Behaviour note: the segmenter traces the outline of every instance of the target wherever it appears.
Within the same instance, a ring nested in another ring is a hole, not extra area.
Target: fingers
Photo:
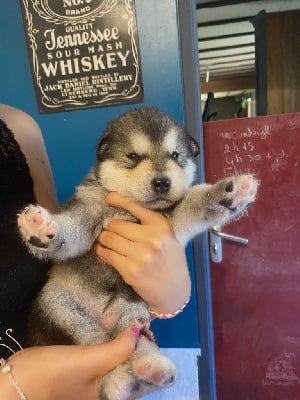
[[[95,251],[98,256],[105,262],[117,270],[123,277],[127,284],[131,283],[130,275],[133,269],[134,270],[136,269],[132,266],[132,262],[131,260],[131,265],[129,265],[129,258],[113,250],[103,247],[100,245],[96,245],[95,247]]]
[[[144,224],[152,224],[157,222],[155,221],[169,221],[165,217],[158,213],[154,211],[145,208],[134,201],[128,197],[123,196],[116,192],[112,192],[107,195],[105,200],[108,205],[123,208],[130,212],[134,216]]]
[[[139,263],[143,261],[145,256],[149,253],[160,252],[163,245],[163,239],[167,235],[156,232],[154,233],[147,229],[139,228],[136,233],[130,230],[123,229],[122,221],[115,222],[114,226],[108,226],[109,230],[102,231],[98,237],[94,247],[97,254],[99,245],[105,249],[111,250],[123,256],[127,257],[131,260],[139,260]],[[108,262],[106,257],[104,261]]]
[[[150,234],[149,229],[146,229],[151,225],[142,225],[132,222],[124,220],[112,220],[108,225],[105,230],[101,232],[100,236],[101,242],[103,245],[111,248],[111,244],[113,244],[115,249],[117,252],[116,245],[121,246],[124,250],[128,246],[130,246],[130,242],[141,242],[145,241],[150,238]],[[156,230],[159,228],[155,226]],[[119,238],[116,238],[118,234]],[[117,239],[120,241],[117,243]],[[127,242],[124,240],[127,239]]]
[[[138,327],[132,326],[124,330],[113,340],[103,344],[91,346],[85,346],[82,351],[84,356],[86,372],[88,371],[89,376],[91,380],[95,379],[97,380],[116,367],[129,359],[135,350],[140,331]]]
[[[111,248],[105,247],[98,243],[94,244],[94,250],[97,256],[109,265],[117,270],[123,278],[126,283],[134,287],[139,280],[152,265],[153,253],[157,251],[154,248],[151,252],[151,247],[144,245],[143,243],[135,244],[131,243],[131,246],[120,247],[117,251],[115,246],[112,243]]]
[[[133,222],[124,220],[112,220],[107,227],[109,231],[117,234],[134,242],[145,242],[152,243],[153,240],[155,245],[164,237],[175,236],[170,221],[163,215],[155,211],[147,209],[137,203],[128,197],[123,196],[115,192],[110,192],[106,198],[107,203],[112,206],[124,208],[137,218],[142,223],[138,224]],[[112,243],[116,238],[111,238]],[[102,244],[107,245],[100,240]]]
[[[130,327],[119,333],[115,339],[105,344],[100,346],[99,347],[99,351],[103,358],[104,363],[106,371],[107,372],[129,359],[133,353],[139,336],[139,329],[136,327]]]

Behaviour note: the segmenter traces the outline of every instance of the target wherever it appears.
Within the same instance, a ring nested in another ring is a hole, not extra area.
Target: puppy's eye
[[[171,157],[172,159],[177,160],[179,157],[179,153],[175,151],[173,153],[172,151]]]
[[[127,153],[127,158],[131,160],[131,161],[138,162],[140,160],[140,156],[137,153],[133,152],[128,154]]]

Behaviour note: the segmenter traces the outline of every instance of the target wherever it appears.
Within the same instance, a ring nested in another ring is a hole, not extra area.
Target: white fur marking
[[[139,155],[145,154],[149,152],[151,148],[152,145],[150,140],[149,139],[144,133],[140,132],[135,132],[132,136],[131,140],[131,144],[134,151]]]
[[[171,129],[166,135],[163,143],[166,151],[170,153],[172,153],[175,149],[176,151],[177,143],[177,134],[175,130],[173,129]]]

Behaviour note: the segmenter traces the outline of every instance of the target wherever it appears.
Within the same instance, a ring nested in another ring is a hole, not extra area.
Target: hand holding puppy
[[[180,308],[190,296],[191,290],[191,283],[185,255],[184,247],[180,245],[175,236],[170,221],[160,213],[145,208],[130,199],[112,191],[106,198],[106,203],[111,206],[124,208],[139,220],[140,224],[124,220],[112,220],[106,229],[101,232],[95,245],[95,251],[103,260],[112,266],[121,274],[123,278],[149,305],[151,309],[159,313],[172,313]]]

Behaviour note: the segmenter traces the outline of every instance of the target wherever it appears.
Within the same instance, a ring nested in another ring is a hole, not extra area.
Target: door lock
[[[218,225],[214,226],[210,229],[210,251],[211,261],[218,263],[222,261],[222,239],[232,241],[243,245],[247,245],[248,243],[248,239],[221,232],[221,227]]]

